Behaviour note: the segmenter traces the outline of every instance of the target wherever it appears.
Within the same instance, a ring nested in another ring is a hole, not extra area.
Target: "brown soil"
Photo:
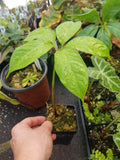
[[[51,121],[53,124],[54,131],[63,132],[69,131],[71,132],[75,132],[77,130],[76,115],[74,110],[75,109],[70,106],[66,107],[68,106],[58,105],[56,106],[57,112],[57,116],[55,116],[54,111],[52,106],[47,106],[47,120]]]

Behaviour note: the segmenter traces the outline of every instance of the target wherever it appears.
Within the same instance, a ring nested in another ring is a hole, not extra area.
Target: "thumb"
[[[49,121],[45,121],[41,126],[40,128],[47,132],[51,134],[52,130],[53,127],[51,122]]]

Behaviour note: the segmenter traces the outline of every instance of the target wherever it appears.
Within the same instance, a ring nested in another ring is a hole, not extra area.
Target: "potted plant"
[[[11,72],[25,67],[47,52],[52,48],[54,47],[55,51],[54,56],[54,60],[55,62],[53,71],[52,92],[52,103],[54,109],[54,113],[57,114],[55,110],[54,91],[55,76],[55,72],[56,72],[60,80],[67,89],[75,95],[79,97],[83,102],[84,100],[84,96],[86,92],[88,85],[88,73],[87,68],[84,62],[79,54],[77,50],[83,51],[92,54],[100,56],[107,57],[109,56],[109,51],[107,47],[100,41],[92,37],[80,37],[74,38],[74,34],[78,32],[79,31],[81,26],[81,22],[76,22],[68,21],[70,22],[65,22],[61,24],[56,28],[56,32],[49,28],[41,28],[37,29],[29,34],[25,40],[26,43],[22,46],[16,49],[12,55],[10,62],[9,70],[7,76],[9,76]],[[56,38],[57,36],[57,40],[56,42]],[[17,61],[18,63],[15,62]]]

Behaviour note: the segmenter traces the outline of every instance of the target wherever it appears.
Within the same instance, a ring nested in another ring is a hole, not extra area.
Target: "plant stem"
[[[52,105],[54,110],[54,114],[57,116],[56,108],[55,103],[55,96],[54,92],[55,80],[55,65],[54,65],[52,79]]]
[[[55,80],[55,63],[53,69],[52,82],[52,104],[54,111],[55,116],[57,117],[57,113],[55,103],[55,96],[54,92]],[[55,49],[58,50],[57,42],[55,40]]]
[[[105,88],[92,100],[95,101],[96,100],[98,96],[102,94],[105,90]]]
[[[120,115],[118,116],[111,122],[110,122],[108,126],[104,128],[102,133],[104,138],[106,135],[107,130],[116,122],[118,121],[119,118],[120,120]]]
[[[94,80],[93,78],[89,86],[87,94],[88,98],[89,98],[90,91],[94,81]]]

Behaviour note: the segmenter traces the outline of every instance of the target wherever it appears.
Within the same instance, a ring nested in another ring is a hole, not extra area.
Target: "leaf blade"
[[[81,22],[80,21],[76,22],[68,21],[69,22],[65,22],[59,25],[56,29],[56,34],[59,41],[63,46],[65,43],[66,42],[77,32],[79,31],[77,30],[79,30],[81,26]]]
[[[99,79],[101,84],[106,88],[108,88],[110,91],[115,92],[120,92],[120,80],[118,76],[116,75],[115,70],[112,66],[111,68],[111,65],[102,58],[101,57],[93,56],[92,57],[92,62],[94,66],[95,67],[88,67],[88,72],[89,76],[95,79]]]
[[[79,97],[83,102],[85,94],[87,89],[88,83],[88,75],[87,68],[84,62],[79,54],[75,49],[69,48],[66,47],[66,48],[60,50],[56,52],[55,57],[55,68],[56,72],[59,77],[60,80],[67,89],[75,95]],[[64,66],[63,64],[64,62]]]
[[[109,50],[105,44],[99,40],[93,37],[85,36],[80,36],[82,37],[77,37],[72,40],[69,42],[68,43],[66,46],[71,47],[83,52],[98,56],[104,57],[108,57],[110,56],[109,54]]]

